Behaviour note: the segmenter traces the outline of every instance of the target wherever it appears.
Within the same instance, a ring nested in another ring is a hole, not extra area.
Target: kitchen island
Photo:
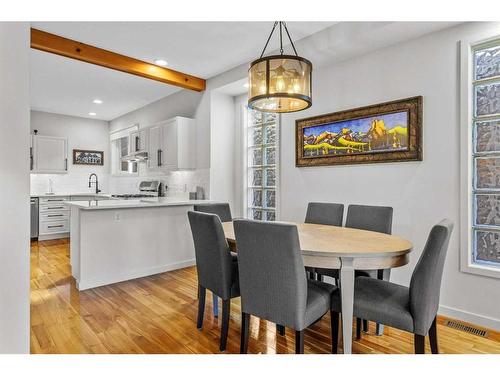
[[[187,214],[195,204],[208,203],[208,200],[192,200],[172,198],[146,198],[138,200],[107,200],[99,201],[91,200],[65,202],[71,208],[70,238],[70,261],[77,288],[83,290],[195,265],[194,249]]]

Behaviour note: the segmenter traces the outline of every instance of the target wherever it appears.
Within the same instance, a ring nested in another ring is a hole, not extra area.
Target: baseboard
[[[65,233],[59,233],[49,234],[39,235],[37,240],[40,241],[51,240],[56,239],[69,238],[70,234],[71,233],[67,232]]]
[[[441,304],[439,309],[438,314],[446,317],[453,318],[467,322],[483,327],[492,329],[500,332],[500,319],[496,319],[491,317],[480,315],[442,305]]]
[[[116,283],[157,274],[170,271],[184,268],[189,267],[195,265],[195,259],[190,259],[190,260],[154,267],[149,268],[133,272],[123,273],[119,275],[115,275],[112,277],[77,281],[76,284],[78,290],[81,291],[97,287]]]

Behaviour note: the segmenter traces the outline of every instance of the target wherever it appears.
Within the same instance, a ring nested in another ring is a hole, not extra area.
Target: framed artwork
[[[73,164],[78,165],[95,165],[102,166],[104,159],[103,155],[103,151],[73,149]]]
[[[299,167],[369,163],[414,161],[421,161],[423,157],[422,136],[422,96],[418,96],[399,100],[302,119],[296,120],[296,166]]]

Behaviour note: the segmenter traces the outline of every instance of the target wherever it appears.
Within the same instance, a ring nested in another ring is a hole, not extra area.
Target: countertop
[[[95,201],[97,200],[74,201],[64,202],[65,205],[76,207],[83,210],[94,210],[111,209],[134,208],[164,207],[173,206],[179,206],[200,204],[207,203],[214,203],[214,201],[208,200],[193,200],[169,197],[162,197],[158,198],[148,198],[124,200],[109,200]]]
[[[76,197],[81,196],[95,196],[111,198],[111,194],[109,194],[101,193],[97,194],[93,192],[67,193],[62,192],[58,192],[56,193],[32,193],[31,192],[30,197],[65,197],[72,196]]]

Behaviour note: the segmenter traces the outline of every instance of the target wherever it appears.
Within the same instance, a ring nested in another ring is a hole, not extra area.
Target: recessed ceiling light
[[[166,66],[168,64],[166,60],[160,59],[155,59],[154,62],[157,65],[162,66]]]
[[[88,114],[91,116],[96,116],[96,113],[94,112],[89,112]]]
[[[98,104],[102,104],[103,102],[103,101],[99,99],[95,99],[94,98],[93,103]]]
[[[248,88],[249,87],[249,83],[245,83],[243,86],[244,88]]]

